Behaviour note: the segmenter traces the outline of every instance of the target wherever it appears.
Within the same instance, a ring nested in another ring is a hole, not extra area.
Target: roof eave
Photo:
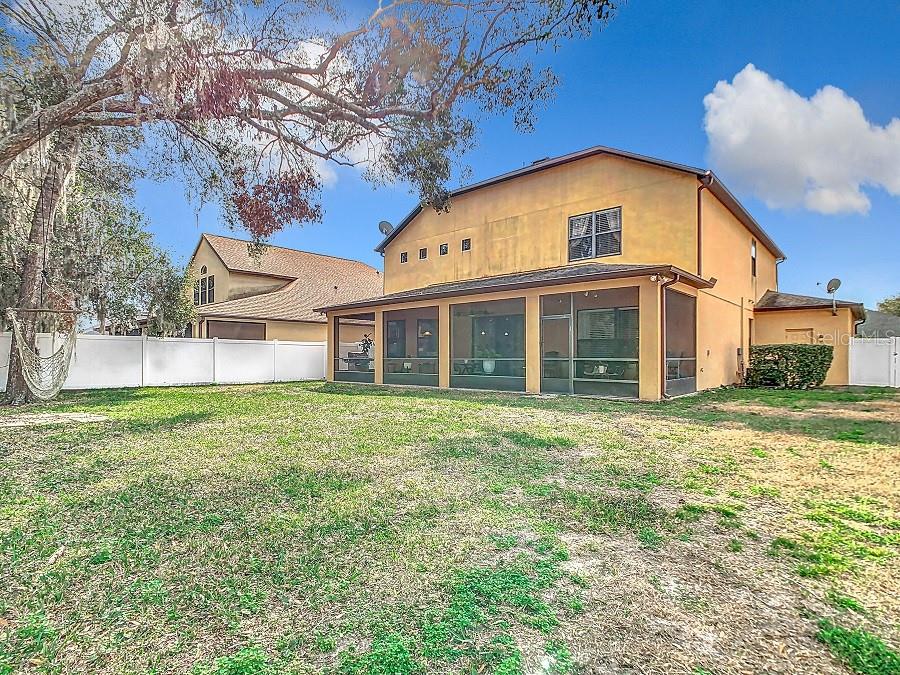
[[[833,309],[832,305],[816,305],[808,304],[806,305],[772,307],[766,306],[760,307],[758,306],[754,308],[754,312],[772,312],[781,311],[810,310],[827,310],[829,311]],[[834,306],[835,309],[850,309],[853,314],[858,317],[866,317],[866,311],[862,303],[837,302]]]
[[[556,286],[614,279],[622,279],[666,273],[677,275],[680,282],[698,288],[712,288],[716,282],[701,278],[671,265],[661,265],[632,270],[604,272],[552,279],[546,279],[497,284],[496,286],[467,289],[451,289],[414,296],[392,298],[388,296],[312,309],[313,311],[323,313],[336,310],[366,308],[389,304],[398,304],[451,297],[474,295],[547,286]]]

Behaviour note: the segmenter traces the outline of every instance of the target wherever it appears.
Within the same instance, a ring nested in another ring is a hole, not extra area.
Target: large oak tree
[[[446,185],[454,163],[474,141],[478,115],[511,111],[518,128],[530,129],[537,106],[552,95],[557,80],[551,70],[535,68],[536,54],[588,33],[608,20],[614,7],[609,0],[403,0],[377,2],[365,15],[346,10],[339,0],[0,0],[0,10],[8,18],[1,82],[6,119],[0,146],[0,170],[5,176],[23,156],[46,143],[37,200],[22,207],[30,210],[32,249],[39,251],[50,236],[67,179],[77,164],[85,133],[100,128],[136,128],[154,142],[152,157],[160,167],[179,167],[190,190],[220,202],[227,218],[261,240],[287,224],[319,220],[320,163],[364,166],[366,179],[376,182],[406,181],[418,191],[422,204],[447,208]],[[39,255],[25,259],[18,302],[34,307],[41,276]]]

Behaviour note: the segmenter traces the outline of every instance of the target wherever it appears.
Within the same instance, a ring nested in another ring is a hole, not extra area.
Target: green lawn
[[[69,394],[53,405],[0,410],[0,673],[185,673],[226,675],[300,673],[730,673],[735,672],[898,673],[900,632],[900,394],[884,390],[789,392],[728,390],[659,404],[309,384],[130,390]],[[97,421],[58,419],[48,425],[8,426],[27,413],[90,413]]]

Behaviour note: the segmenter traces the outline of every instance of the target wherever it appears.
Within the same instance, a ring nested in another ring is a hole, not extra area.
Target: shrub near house
[[[772,387],[794,389],[804,389],[821,386],[825,379],[833,359],[834,348],[830,345],[811,344],[777,344],[773,345],[755,345],[751,347],[749,372],[747,378],[747,384],[752,387]]]

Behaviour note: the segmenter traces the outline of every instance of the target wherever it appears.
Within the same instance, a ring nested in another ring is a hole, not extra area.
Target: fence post
[[[900,388],[900,337],[892,337],[891,340],[891,386],[894,387]]]
[[[217,385],[217,346],[218,338],[214,337],[212,340],[212,355],[213,359],[212,372],[212,383]]]
[[[146,386],[147,352],[147,344],[148,338],[146,334],[142,335],[141,350],[141,387]]]
[[[274,339],[272,342],[273,346],[273,374],[272,383],[277,382],[277,350],[278,340]]]

